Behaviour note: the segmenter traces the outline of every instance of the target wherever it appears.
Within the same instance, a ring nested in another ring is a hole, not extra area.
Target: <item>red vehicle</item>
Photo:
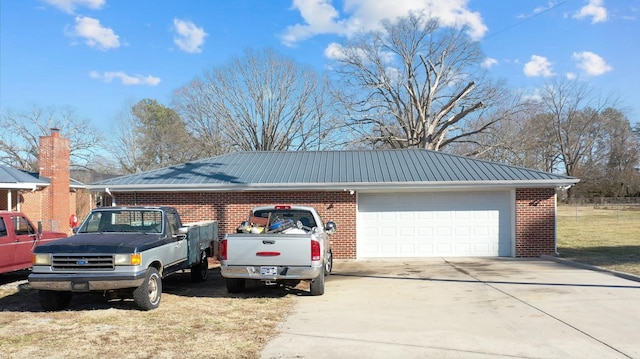
[[[56,232],[43,232],[40,226],[35,227],[29,219],[23,214],[19,212],[5,211],[0,211],[0,274],[30,268],[32,265],[32,256],[33,250],[39,243],[46,243],[61,238],[67,237],[66,233]]]

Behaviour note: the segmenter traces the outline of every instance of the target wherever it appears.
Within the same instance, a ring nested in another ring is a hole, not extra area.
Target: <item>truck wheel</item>
[[[144,282],[137,288],[133,292],[133,298],[136,305],[141,309],[146,311],[158,308],[161,299],[162,287],[162,283],[157,269],[153,267],[147,268],[147,270]]]
[[[310,286],[310,294],[313,296],[323,295],[324,293],[325,281],[325,275],[324,271],[320,271],[322,272],[316,278],[311,281]]]
[[[333,251],[329,250],[327,256],[328,257],[326,262],[325,265],[325,276],[329,276],[331,274],[333,262],[332,252]]]
[[[196,283],[201,282],[206,280],[208,276],[208,260],[206,256],[201,262],[191,268],[191,278],[192,282]]]
[[[71,292],[56,291],[44,290],[39,290],[39,298],[41,306],[44,310],[49,311],[57,311],[62,310],[67,308],[70,302],[72,296]]]
[[[226,283],[227,289],[229,293],[240,293],[244,291],[245,287],[245,279],[233,278],[226,278]]]

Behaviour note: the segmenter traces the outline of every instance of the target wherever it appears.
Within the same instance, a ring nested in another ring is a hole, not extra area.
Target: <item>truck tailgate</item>
[[[226,264],[232,266],[241,265],[288,266],[311,266],[311,235],[279,234],[274,235],[266,234],[227,234],[227,257]]]

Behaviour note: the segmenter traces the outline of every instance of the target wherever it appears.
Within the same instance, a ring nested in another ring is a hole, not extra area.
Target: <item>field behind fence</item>
[[[602,203],[558,205],[558,226],[557,230],[558,242],[558,250],[560,257],[583,263],[632,274],[640,275],[640,206],[633,203],[622,203],[600,202]]]

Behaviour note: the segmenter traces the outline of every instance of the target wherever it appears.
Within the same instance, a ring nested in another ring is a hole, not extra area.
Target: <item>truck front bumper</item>
[[[303,280],[314,279],[319,276],[323,268],[321,267],[305,267],[283,266],[277,266],[276,274],[272,275],[263,275],[261,269],[265,266],[231,266],[221,265],[221,275],[226,278],[252,279],[265,281],[276,280]]]
[[[118,289],[139,287],[144,281],[146,273],[143,271],[138,273],[126,274],[105,274],[99,273],[85,274],[87,273],[79,274],[49,273],[43,274],[37,273],[33,273],[28,276],[28,280],[31,287],[35,289],[44,290],[82,292],[112,290]]]

